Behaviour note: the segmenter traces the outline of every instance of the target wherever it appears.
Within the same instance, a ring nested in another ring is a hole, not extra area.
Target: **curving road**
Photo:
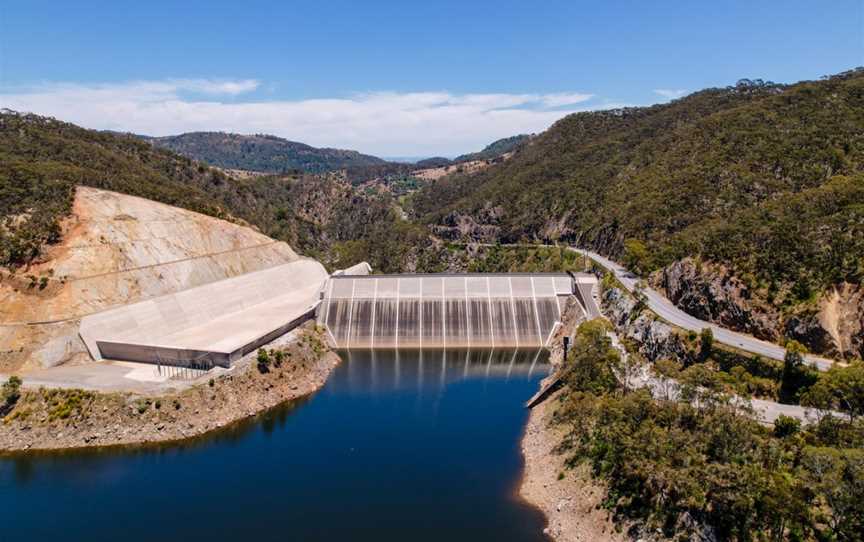
[[[671,324],[689,331],[700,332],[705,328],[711,328],[715,340],[726,345],[768,358],[782,361],[785,355],[785,349],[779,345],[758,339],[749,335],[733,331],[713,323],[701,320],[681,310],[661,293],[647,286],[642,289],[648,306],[654,313]],[[630,292],[636,291],[636,285],[641,279],[617,263],[595,252],[574,247],[565,247],[569,250],[586,256],[614,274],[617,280]],[[835,362],[826,358],[808,354],[804,360],[822,371],[830,369]],[[539,248],[544,247],[549,248],[550,245],[532,244],[508,244],[504,246]]]
[[[848,415],[835,411],[821,411],[817,409],[798,405],[790,405],[762,399],[733,396],[729,398],[730,404],[737,406],[743,413],[751,415],[758,422],[769,425],[773,424],[781,415],[795,418],[804,423],[812,423],[828,412],[839,419],[847,419]],[[681,399],[681,384],[674,380],[657,376],[651,372],[649,366],[643,365],[638,373],[628,377],[628,385],[634,388],[647,388],[654,398],[677,401]],[[610,332],[606,334],[625,361],[629,355],[622,346],[615,332]]]
[[[704,321],[686,313],[677,307],[663,295],[650,287],[642,288],[649,308],[661,318],[674,325],[690,331],[700,332],[703,328],[711,328],[715,340],[724,344],[772,359],[783,360],[786,350],[781,346],[721,327],[716,324]],[[581,254],[595,261],[603,267],[612,272],[619,282],[630,292],[634,291],[640,279],[620,265],[596,253],[583,249],[568,247],[568,249]],[[805,360],[823,371],[828,370],[833,364],[833,360],[811,355],[806,355]]]

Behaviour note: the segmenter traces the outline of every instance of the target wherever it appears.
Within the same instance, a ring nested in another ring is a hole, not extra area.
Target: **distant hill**
[[[417,168],[431,168],[442,167],[450,165],[454,162],[448,158],[442,157],[431,157],[415,162],[414,165]]]
[[[429,185],[414,195],[415,212],[444,238],[470,240],[537,241],[549,238],[589,247],[620,260],[666,289],[672,299],[692,313],[769,338],[784,335],[806,341],[813,349],[828,349],[825,333],[844,335],[815,325],[816,313],[832,318],[826,307],[835,289],[852,305],[840,311],[856,314],[849,320],[859,327],[853,350],[864,356],[864,302],[856,305],[864,275],[864,70],[859,69],[825,79],[789,85],[743,80],[734,86],[704,90],[664,105],[570,114],[533,139],[510,159],[469,176],[451,175]]]
[[[251,224],[266,235],[289,243],[295,248],[332,266],[352,265],[358,259],[368,259],[377,270],[392,271],[401,269],[427,236],[425,229],[401,221],[388,195],[368,194],[354,189],[340,173],[251,176],[247,178],[233,178],[222,171],[141,140],[136,136],[89,130],[55,119],[0,110],[0,267],[17,270],[38,260],[46,246],[60,242],[64,234],[61,222],[70,215],[76,184],[137,196],[237,222]]]
[[[482,150],[478,152],[461,155],[454,158],[452,162],[456,163],[479,160],[493,160],[507,153],[511,152],[531,138],[531,135],[523,134],[500,139],[488,145]]]
[[[329,148],[319,148],[269,135],[245,135],[216,132],[192,132],[179,135],[162,137],[144,137],[157,147],[168,149],[184,156],[226,169],[236,169],[272,173],[282,173],[296,171],[319,173],[352,167],[378,165],[386,163],[383,159],[353,151]]]
[[[452,159],[444,157],[432,157],[416,161],[414,164],[415,168],[420,169],[443,168],[450,166],[467,162],[484,161],[493,161],[508,153],[513,151],[525,142],[529,140],[532,136],[523,134],[500,139],[488,145],[481,151],[472,153],[464,154]]]

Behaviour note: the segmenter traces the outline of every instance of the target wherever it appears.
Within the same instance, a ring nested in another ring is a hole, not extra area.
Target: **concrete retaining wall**
[[[319,301],[320,291],[328,276],[322,265],[314,260],[302,259],[267,269],[211,283],[172,294],[116,308],[86,317],[82,320],[79,332],[94,360],[105,358],[149,362],[197,359],[208,356],[214,364],[228,365],[236,358],[283,333],[312,315]]]

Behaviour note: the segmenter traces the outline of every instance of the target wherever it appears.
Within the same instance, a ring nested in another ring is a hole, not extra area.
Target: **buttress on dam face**
[[[578,282],[597,284],[594,276],[576,276],[563,273],[533,274],[390,275],[338,275],[331,277],[325,287],[323,300],[318,312],[318,323],[326,327],[336,347],[349,349],[440,348],[534,348],[546,346],[561,319],[568,299],[575,294],[584,315],[594,312],[586,308],[586,302],[593,307],[593,300],[584,300]]]

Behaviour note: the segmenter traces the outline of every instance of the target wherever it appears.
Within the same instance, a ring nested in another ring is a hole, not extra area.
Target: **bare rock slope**
[[[83,362],[89,359],[78,335],[80,317],[118,305],[154,297],[295,260],[299,257],[286,243],[276,241],[248,227],[140,198],[92,188],[77,187],[72,216],[63,223],[63,240],[27,269],[11,273],[0,270],[0,372],[21,371],[73,362]]]
[[[811,302],[800,306],[793,314],[783,315],[778,307],[768,301],[764,292],[752,292],[723,266],[698,262],[692,258],[685,258],[655,273],[651,283],[662,290],[678,307],[698,318],[751,334],[761,339],[775,342],[784,336],[802,342],[810,351],[839,358],[851,358],[864,356],[864,292],[860,284],[840,283],[822,293]]]

